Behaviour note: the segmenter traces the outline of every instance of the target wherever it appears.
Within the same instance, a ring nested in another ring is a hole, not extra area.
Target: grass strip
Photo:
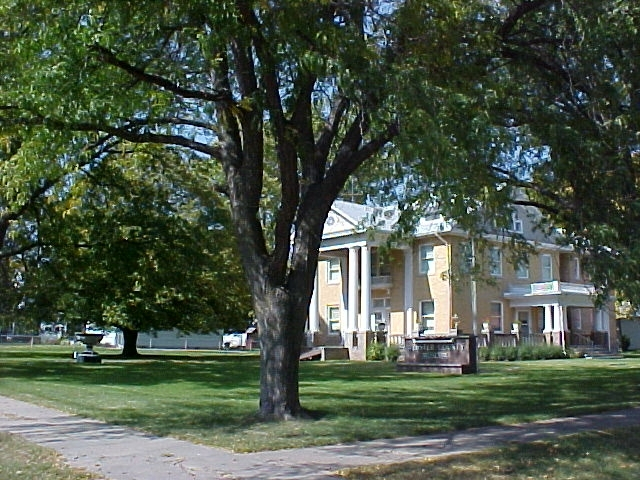
[[[96,480],[104,478],[92,473],[71,467],[65,464],[61,456],[52,450],[47,449],[26,441],[21,437],[0,431],[0,478],[5,479],[36,480]]]
[[[542,441],[529,444],[515,444],[478,453],[452,456],[429,460],[382,466],[364,467],[342,471],[339,475],[350,480],[414,480],[418,478],[427,478],[431,480],[530,480],[534,479],[567,480],[634,479],[640,469],[640,431],[629,428],[608,431],[577,434],[559,438],[552,441]]]

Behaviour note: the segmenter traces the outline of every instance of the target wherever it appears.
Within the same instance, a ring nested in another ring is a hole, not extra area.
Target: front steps
[[[345,347],[333,346],[322,346],[320,347],[315,347],[310,350],[303,352],[300,356],[300,361],[317,360],[325,361],[328,360],[349,360],[349,349]]]

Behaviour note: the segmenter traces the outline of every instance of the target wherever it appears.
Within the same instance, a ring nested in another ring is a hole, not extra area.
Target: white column
[[[348,266],[348,296],[347,300],[348,332],[353,332],[357,330],[358,304],[358,264],[357,251],[358,247],[349,247]]]
[[[413,251],[411,247],[404,249],[404,300],[405,322],[405,331],[404,329],[405,336],[411,336],[416,328],[414,320],[413,300]]]
[[[370,331],[371,329],[370,321],[371,301],[371,263],[370,248],[366,245],[361,248],[361,294],[360,331]]]
[[[553,326],[552,330],[555,332],[558,332],[562,330],[562,307],[558,304],[554,304],[553,306],[552,304],[553,314]]]
[[[314,278],[314,287],[310,303],[308,316],[309,320],[309,332],[313,333],[319,331],[319,310],[318,287],[318,275],[316,270],[316,274]]]
[[[565,348],[565,342],[566,316],[566,308],[558,304],[553,306],[554,312],[554,330],[558,333],[559,339],[559,343],[562,347],[564,351]]]
[[[543,333],[549,333],[553,331],[553,318],[552,305],[544,305],[544,322]]]
[[[603,330],[607,332],[607,337],[608,347],[609,351],[612,351],[611,325],[610,316],[610,310],[606,307],[599,310],[601,316],[602,326]]]

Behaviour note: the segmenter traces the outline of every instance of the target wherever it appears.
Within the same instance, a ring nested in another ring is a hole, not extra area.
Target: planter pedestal
[[[73,353],[77,363],[85,363],[100,364],[102,360],[99,354],[93,350],[94,346],[102,340],[104,334],[94,333],[88,333],[80,332],[76,334],[76,338],[82,342],[85,346],[85,351]]]

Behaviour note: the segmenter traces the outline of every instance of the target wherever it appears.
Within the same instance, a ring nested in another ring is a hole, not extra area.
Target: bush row
[[[569,355],[563,351],[562,347],[557,345],[537,345],[533,346],[527,345],[522,346],[504,346],[482,347],[478,348],[478,355],[480,360],[504,361],[527,360],[537,360],[556,359],[569,358]]]
[[[374,342],[370,344],[367,349],[367,360],[378,360],[393,361],[397,361],[400,354],[400,347],[397,345],[387,345],[383,343]]]

